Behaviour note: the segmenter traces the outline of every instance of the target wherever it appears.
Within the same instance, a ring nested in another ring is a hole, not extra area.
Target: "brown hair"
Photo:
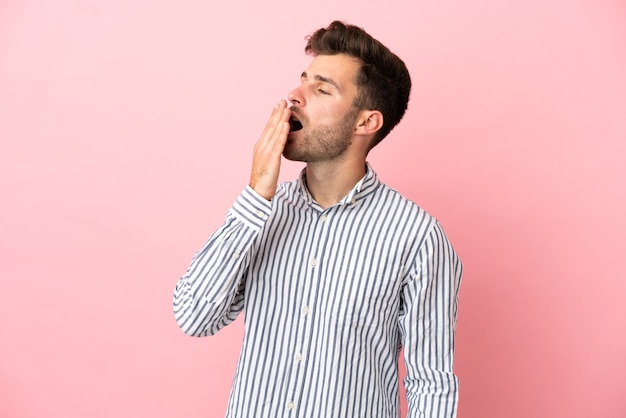
[[[359,109],[379,110],[382,114],[384,121],[383,125],[373,139],[372,147],[379,143],[401,120],[407,108],[411,86],[411,78],[403,61],[380,42],[367,33],[362,28],[335,20],[327,27],[318,30],[306,38],[307,42],[305,52],[310,55],[327,55],[346,54],[359,60],[361,65],[356,81],[358,92],[353,105]]]

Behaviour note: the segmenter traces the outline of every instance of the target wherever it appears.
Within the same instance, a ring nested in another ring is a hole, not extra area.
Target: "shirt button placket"
[[[304,384],[304,362],[307,349],[305,344],[300,346],[300,348],[295,351],[293,359],[294,366],[299,370],[295,372],[298,376],[295,388],[297,394]],[[303,304],[301,309],[302,319],[301,325],[305,331],[303,340],[299,343],[301,344],[308,340],[306,336],[310,334],[312,325],[310,321],[311,309],[309,304]],[[286,405],[286,411],[292,415],[295,413],[297,399],[293,398],[294,394],[293,391]],[[309,259],[309,267],[311,270],[311,276],[314,277],[318,274],[314,271],[318,268],[319,262],[318,258],[315,255]],[[326,223],[328,218],[325,214],[322,214],[319,219],[322,224]],[[313,246],[316,250],[320,250],[319,245],[321,241],[317,245]],[[321,235],[316,238],[320,240]],[[314,284],[315,280],[312,281]]]

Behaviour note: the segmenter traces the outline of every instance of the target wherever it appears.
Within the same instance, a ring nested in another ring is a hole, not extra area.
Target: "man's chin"
[[[282,154],[284,158],[290,161],[302,161],[301,159],[297,158],[298,157],[290,153],[283,151],[283,154]]]
[[[290,147],[288,143],[285,147],[282,154],[284,158],[288,160],[293,161],[305,162],[305,160],[301,154],[300,154],[295,150]]]

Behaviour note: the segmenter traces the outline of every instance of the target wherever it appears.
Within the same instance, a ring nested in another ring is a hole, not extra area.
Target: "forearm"
[[[246,188],[229,211],[225,223],[213,233],[201,250],[195,255],[187,271],[179,280],[174,291],[174,312],[177,323],[186,334],[193,336],[213,335],[220,329],[234,320],[239,312],[243,309],[245,278],[255,240],[259,233],[270,211],[269,202],[260,200],[252,191]]]
[[[420,371],[408,373],[405,379],[405,385],[408,408],[407,418],[453,418],[457,416],[459,384],[458,378],[452,371],[446,372],[442,370],[430,369],[424,369]]]

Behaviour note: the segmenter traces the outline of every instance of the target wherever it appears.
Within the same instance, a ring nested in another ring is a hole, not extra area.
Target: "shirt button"
[[[314,267],[318,264],[318,261],[314,258],[315,259],[311,259],[310,264],[313,268]]]
[[[237,252],[236,251],[233,255],[234,260],[235,259],[238,259],[240,256],[241,255]]]
[[[297,363],[298,361],[298,363],[302,361],[303,359],[303,358],[302,354],[298,353],[297,355],[296,353],[295,359]]]
[[[257,211],[256,213],[257,217],[261,218],[261,219],[265,218],[265,214],[261,211]]]
[[[320,219],[322,222],[326,222],[327,221],[327,217],[326,215],[322,215]]]
[[[303,315],[308,315],[310,312],[310,308],[308,306],[304,306],[302,312],[305,314]]]
[[[288,402],[287,405],[287,409],[291,410],[294,409],[295,406],[293,402]]]

